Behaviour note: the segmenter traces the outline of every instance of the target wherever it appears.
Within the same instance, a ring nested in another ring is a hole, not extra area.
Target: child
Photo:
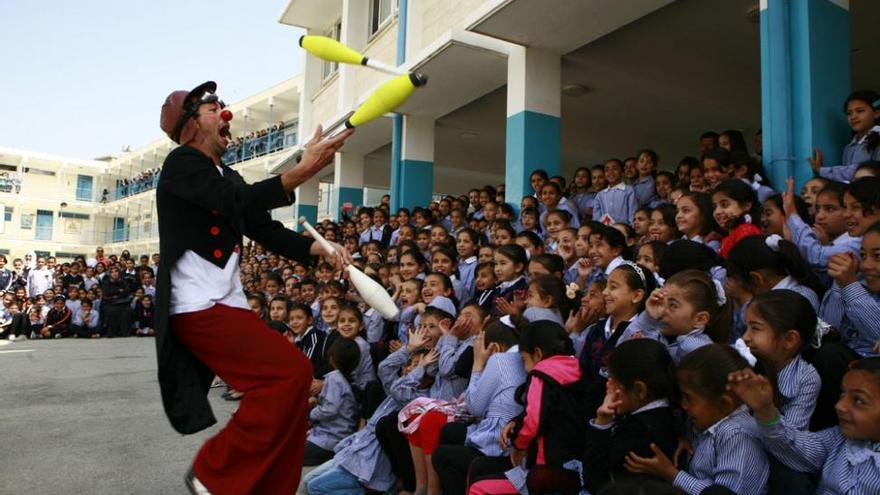
[[[631,262],[622,262],[610,275],[603,293],[607,318],[600,320],[586,329],[586,335],[579,358],[586,379],[590,385],[588,395],[588,410],[593,411],[601,404],[605,394],[605,386],[607,378],[607,360],[610,353],[619,343],[641,335],[627,331],[630,324],[644,309],[647,297],[656,287],[656,281],[647,269]]]
[[[481,245],[478,250],[478,263],[484,263],[488,262],[490,263],[494,263],[494,254],[496,246],[489,244]]]
[[[807,206],[807,210],[811,217],[814,213],[814,204],[816,196],[820,190],[833,181],[820,177],[813,177],[804,184],[801,189],[800,194]]]
[[[416,249],[410,249],[400,255],[400,278],[405,281],[417,278],[423,279],[426,265],[427,263],[421,251]]]
[[[153,299],[150,295],[145,295],[140,298],[141,304],[134,310],[133,320],[136,331],[135,332],[137,336],[155,336],[154,312]]]
[[[624,254],[628,252],[625,239],[622,233],[612,227],[606,226],[595,228],[590,236],[590,250],[589,250],[592,272],[585,280],[582,276],[577,283],[582,287],[589,285],[595,278],[607,278],[613,270],[625,260]]]
[[[659,330],[674,362],[678,363],[688,354],[698,348],[713,343],[728,343],[731,315],[723,291],[707,273],[697,270],[684,270],[673,275],[662,288],[653,292],[647,302],[645,314],[639,320],[639,329],[644,333],[654,330],[652,325],[644,325],[645,318],[662,323]]]
[[[672,203],[671,196],[671,192],[673,191],[675,182],[675,177],[671,172],[665,171],[659,171],[654,178],[655,182],[655,186],[657,194],[657,199],[653,202],[653,206],[663,203]]]
[[[557,248],[558,236],[560,232],[570,228],[571,218],[570,214],[566,210],[556,210],[546,211],[543,224],[547,234],[545,241],[547,245],[547,251],[554,252]]]
[[[737,352],[727,345],[713,344],[696,350],[684,358],[677,369],[678,386],[681,392],[681,405],[694,426],[693,454],[686,470],[679,470],[659,448],[652,447],[655,458],[645,458],[633,453],[628,456],[626,464],[629,471],[661,477],[688,494],[697,495],[712,485],[723,487],[736,494],[755,495],[766,493],[769,471],[767,458],[761,444],[760,433],[742,400],[727,389],[729,373],[747,368],[747,363]]]
[[[583,291],[580,302],[580,307],[576,310],[572,310],[565,324],[565,329],[569,334],[572,341],[577,356],[579,356],[591,325],[602,319],[607,317],[603,293],[607,285],[607,281],[602,278],[591,283],[586,291]]]
[[[814,271],[822,278],[828,281],[827,272],[828,260],[833,255],[839,253],[858,253],[861,244],[860,239],[850,236],[847,231],[846,216],[844,205],[844,187],[836,183],[830,183],[817,194],[814,205],[815,213],[815,220],[812,228],[806,223],[797,208],[796,197],[793,192],[794,186],[793,180],[789,179],[787,193],[783,195],[783,206],[786,226],[791,234],[791,240]]]
[[[474,297],[475,291],[475,271],[477,264],[477,253],[479,241],[479,237],[477,233],[471,229],[465,228],[460,231],[457,235],[456,242],[456,251],[458,255],[458,276],[462,285],[463,293],[460,298],[460,302],[468,302]]]
[[[80,309],[74,317],[72,329],[79,338],[90,338],[95,339],[100,338],[100,323],[98,311],[94,310],[92,302],[88,299],[83,299]],[[150,326],[151,331],[154,327]]]
[[[589,168],[585,167],[579,167],[575,172],[570,188],[570,201],[577,206],[580,218],[592,218],[593,201],[596,195],[595,190],[591,188],[591,172]]]
[[[530,231],[520,231],[515,238],[515,243],[525,249],[528,257],[530,260],[544,253],[544,244],[540,236]]]
[[[637,170],[638,175],[636,180],[632,185],[636,198],[637,204],[641,207],[655,204],[658,200],[655,185],[655,175],[659,160],[657,153],[650,149],[640,150],[638,155]]]
[[[696,164],[690,168],[689,177],[688,190],[691,192],[707,192],[708,190],[706,184],[702,165]]]
[[[361,356],[359,346],[353,340],[341,339],[335,342],[328,351],[328,360],[332,370],[323,377],[323,388],[317,398],[309,398],[309,419],[311,428],[306,439],[303,466],[317,466],[333,458],[333,449],[341,440],[356,431],[359,412],[354,373],[359,364]]]
[[[471,461],[480,456],[501,456],[508,453],[500,447],[498,440],[502,429],[509,419],[520,414],[524,408],[515,399],[515,390],[525,382],[526,374],[522,360],[517,351],[516,338],[511,330],[496,321],[489,324],[473,343],[474,355],[470,381],[465,397],[466,409],[471,416],[478,418],[477,422],[469,425],[459,422],[446,424],[440,437],[442,442],[433,453],[432,462],[444,493],[465,493],[468,471]]]
[[[563,279],[564,263],[561,257],[557,255],[544,253],[530,258],[527,271],[527,275],[530,280],[540,275],[552,275],[560,279]]]
[[[870,160],[880,160],[880,128],[877,124],[880,120],[880,95],[870,90],[860,90],[850,94],[844,105],[844,109],[854,136],[851,142],[846,145],[843,151],[841,165],[836,167],[825,167],[823,153],[818,149],[813,157],[808,158],[814,173],[828,179],[840,182],[844,182],[852,180],[855,170],[860,163]]]
[[[548,213],[558,209],[568,212],[570,217],[569,224],[571,227],[576,228],[580,226],[579,213],[576,205],[572,202],[568,201],[562,196],[562,192],[560,186],[556,182],[548,181],[541,187],[541,199],[542,203],[546,209],[540,219],[540,225],[546,225],[546,216]]]
[[[783,204],[783,194],[774,194],[765,200],[762,205],[761,220],[761,224],[763,233],[769,236],[775,234],[786,238],[786,217]],[[799,197],[795,197],[795,206],[797,213],[801,219],[807,221],[813,217],[806,203]]]
[[[500,320],[506,324],[510,323],[521,312],[523,321],[530,322],[541,320],[553,321],[561,326],[565,324],[562,314],[568,314],[570,305],[566,296],[565,286],[560,279],[552,275],[540,275],[530,280],[528,287],[528,295],[524,302],[524,309],[515,303],[508,302],[502,299],[497,300],[499,308],[505,316]],[[565,309],[561,309],[564,303]]]
[[[60,338],[68,336],[72,333],[70,327],[73,315],[71,311],[65,304],[65,298],[61,294],[52,298],[52,306],[46,315],[44,327],[40,329],[40,338]]]
[[[713,215],[712,197],[708,194],[699,192],[687,192],[681,196],[675,205],[676,209],[675,222],[677,228],[682,234],[682,239],[703,243],[710,247],[717,253],[720,249],[720,242],[715,239],[708,239],[707,236],[716,231],[717,227]]]
[[[275,321],[282,322],[286,325],[288,318],[288,298],[284,295],[277,295],[270,300],[269,313],[269,321]]]
[[[651,213],[653,208],[649,206],[642,206],[635,213],[632,225],[633,230],[634,230],[637,243],[641,244],[648,235],[648,231],[651,221]]]
[[[354,341],[358,346],[360,350],[360,359],[358,364],[352,372],[352,382],[362,390],[365,389],[368,383],[376,379],[374,368],[370,352],[369,345],[364,338],[360,335],[364,327],[363,316],[357,307],[346,303],[338,312],[338,320],[337,331],[340,338]],[[332,364],[328,361],[325,361],[325,369],[327,364]]]
[[[712,151],[702,156],[702,169],[706,188],[711,191],[715,189],[722,180],[730,179],[730,153],[724,149],[720,148]]]
[[[323,366],[321,351],[324,342],[325,336],[322,332],[312,325],[313,319],[311,308],[307,305],[303,303],[294,303],[288,313],[287,324],[290,330],[290,334],[286,337],[302,352],[310,359],[313,369],[319,369]]]
[[[453,294],[457,301],[461,302],[467,295],[463,284],[458,278],[456,273],[457,259],[455,248],[442,244],[435,246],[432,250],[431,265],[432,272],[436,272],[445,275],[449,278],[453,288]]]
[[[534,233],[542,238],[545,234],[541,227],[541,224],[539,220],[540,216],[539,210],[534,207],[527,207],[522,209],[520,215],[520,232],[526,231]]]
[[[649,458],[654,456],[652,448],[658,448],[668,457],[672,457],[677,445],[672,403],[677,395],[674,365],[664,345],[649,339],[635,339],[621,344],[611,352],[608,362],[608,383],[605,398],[587,429],[583,461],[583,477],[585,487],[592,493],[599,493],[602,486],[614,479],[618,481],[634,477],[625,467],[626,456],[631,452],[642,457]]]
[[[746,313],[747,329],[742,338],[752,354],[758,359],[757,370],[769,378],[774,387],[783,419],[788,426],[800,430],[807,430],[816,404],[822,382],[815,368],[802,358],[802,353],[809,350],[815,334],[817,321],[815,312],[806,299],[798,293],[788,290],[774,290],[756,296],[748,306]]]
[[[634,190],[622,181],[623,166],[620,160],[616,159],[606,160],[604,171],[606,180],[609,184],[607,188],[598,193],[595,199],[592,219],[608,225],[620,221],[631,223],[638,206]]]
[[[498,458],[478,458],[471,464],[469,493],[520,493],[527,487],[531,493],[578,492],[581,484],[578,474],[584,443],[586,424],[584,420],[590,414],[583,399],[582,375],[569,338],[562,327],[550,321],[536,321],[523,328],[519,341],[519,350],[528,378],[520,396],[526,410],[502,429],[500,440],[502,449],[512,449],[508,462],[502,464]]]
[[[880,394],[880,358],[868,358],[853,362],[844,378],[842,393],[835,407],[840,420],[840,425],[817,432],[800,431],[785,422],[775,404],[774,390],[771,381],[746,368],[729,374],[729,388],[755,412],[753,422],[758,426],[761,440],[765,448],[791,469],[821,474],[817,494],[849,493],[880,493],[880,468],[877,464],[876,446],[880,439],[880,427],[878,401]]]
[[[844,202],[846,210],[845,217],[849,235],[855,237],[861,237],[867,229],[880,219],[880,177],[864,177],[849,184],[844,194]]]
[[[660,264],[663,256],[668,246],[667,242],[657,241],[651,241],[641,245],[636,258],[637,263],[644,266],[654,273],[658,273]]]
[[[825,321],[838,328],[845,344],[860,355],[865,357],[878,355],[877,343],[880,339],[880,265],[880,221],[867,229],[862,239],[861,254],[861,263],[850,253],[842,253],[834,255],[829,259],[828,273],[834,279],[834,283],[822,302],[821,316]],[[859,271],[864,282],[860,282]]]
[[[713,216],[720,227],[726,230],[727,234],[721,241],[719,253],[722,258],[727,258],[730,251],[740,240],[748,236],[761,234],[761,230],[751,222],[759,218],[757,196],[753,189],[741,181],[734,179],[727,179],[719,183],[712,194],[713,210]]]
[[[489,307],[484,307],[494,316],[498,317],[503,314],[498,305],[498,299],[504,299],[509,302],[513,300],[515,296],[520,295],[526,291],[528,287],[524,276],[524,272],[528,261],[524,249],[517,245],[513,244],[498,247],[494,255],[494,272],[498,285],[493,289],[494,293],[490,298]]]
[[[728,278],[735,279],[744,289],[753,294],[757,294],[778,289],[788,289],[796,291],[808,299],[815,310],[819,307],[819,294],[824,293],[824,288],[811,268],[801,256],[795,245],[776,236],[765,237],[762,235],[745,238],[729,252],[726,264]]]
[[[653,240],[657,240],[668,243],[681,237],[682,233],[677,229],[676,214],[676,205],[666,203],[660,205],[651,212],[650,221],[650,225],[648,231],[648,239]]]
[[[329,337],[332,332],[336,329],[340,306],[340,302],[338,298],[334,296],[330,296],[323,299],[320,304],[320,308],[322,331]],[[326,347],[329,348],[329,344],[333,342],[328,342]]]

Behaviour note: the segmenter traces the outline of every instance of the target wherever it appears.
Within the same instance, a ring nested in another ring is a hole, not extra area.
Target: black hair
[[[730,152],[723,148],[718,147],[706,153],[702,156],[700,161],[701,165],[708,159],[714,160],[723,169],[728,169],[730,165]]]
[[[531,231],[522,231],[516,234],[515,238],[519,238],[521,237],[526,239],[534,246],[539,247],[543,247],[543,243],[540,237],[535,233]]]
[[[863,210],[866,214],[871,214],[880,209],[880,177],[862,177],[850,183],[847,188],[846,192],[852,196],[860,203]]]
[[[528,258],[525,251],[522,247],[515,244],[508,244],[506,245],[498,246],[495,250],[495,254],[501,254],[510,260],[515,264],[521,264],[524,270],[526,267],[528,262]]]
[[[296,302],[290,306],[289,313],[296,311],[301,311],[309,318],[313,318],[313,313],[310,305],[302,303]]]
[[[640,250],[643,247],[648,247],[651,249],[654,260],[655,265],[657,266],[659,272],[659,267],[669,245],[665,242],[657,240],[653,240],[643,244],[640,246]]]
[[[646,302],[653,290],[657,288],[657,282],[652,271],[643,265],[637,264],[638,270],[629,263],[624,263],[617,266],[613,271],[623,271],[626,275],[625,281],[628,287],[632,290],[644,290],[644,295],[637,305],[637,312],[642,312],[645,308]]]
[[[673,240],[679,238],[683,235],[678,229],[675,218],[677,213],[677,209],[675,205],[670,203],[662,203],[655,208],[651,213],[651,217],[656,212],[660,213],[664,223],[666,225],[672,229]]]
[[[545,253],[532,257],[528,262],[534,262],[544,267],[552,274],[558,273],[561,275],[565,270],[564,261],[561,256],[554,254]]]
[[[318,284],[317,280],[313,278],[309,277],[305,277],[299,283],[300,287],[307,285],[310,285],[317,286]]]
[[[569,336],[562,326],[557,323],[547,320],[540,320],[531,322],[522,329],[519,339],[519,352],[534,353],[536,349],[541,349],[544,358],[559,355],[574,355],[574,346]]]
[[[493,272],[493,278],[494,276],[494,263],[492,262],[482,262],[478,263],[475,269],[475,273],[477,273],[482,270],[488,269]]]
[[[753,293],[755,292],[751,280],[751,272],[765,270],[783,277],[789,275],[799,283],[811,289],[821,298],[825,291],[825,287],[821,283],[809,264],[801,255],[798,247],[789,241],[779,239],[778,244],[778,250],[771,249],[766,242],[767,236],[761,235],[753,235],[741,239],[731,250],[728,254],[726,265],[728,276],[739,281]]]
[[[439,320],[452,319],[454,320],[455,316],[439,308],[432,306],[428,306],[422,314],[422,319],[429,317],[433,317],[439,319]]]
[[[656,171],[659,166],[659,156],[654,150],[645,148],[639,151],[636,156],[639,157],[643,154],[646,154],[652,161],[654,165],[654,175],[656,175]]]
[[[679,272],[671,276],[666,282],[666,286],[673,285],[679,287],[685,294],[686,300],[691,303],[696,311],[706,311],[709,315],[709,320],[704,331],[715,343],[728,343],[732,318],[732,304],[729,300],[723,304],[718,304],[719,294],[714,282],[710,275],[705,272],[691,269]]]
[[[537,169],[533,171],[532,171],[529,176],[530,178],[535,175],[539,176],[546,181],[548,181],[549,177],[546,171],[542,169]]]
[[[846,113],[849,103],[853,101],[861,101],[866,103],[875,111],[879,109],[880,103],[880,94],[872,90],[857,90],[850,94],[846,100],[843,106],[844,113]],[[869,131],[866,137],[866,150],[871,155],[880,145],[880,133]],[[878,122],[876,118],[874,123],[876,126]]]
[[[803,296],[795,291],[784,289],[779,289],[756,295],[749,304],[748,309],[754,311],[769,324],[777,338],[790,330],[795,330],[799,334],[801,341],[799,352],[807,350],[816,330],[817,320],[816,312],[810,302]]]
[[[878,386],[880,386],[880,357],[875,356],[873,357],[868,357],[856,360],[851,363],[849,369],[851,371],[863,371],[872,375],[874,379],[878,381]]]
[[[616,222],[613,226],[622,228],[625,232],[624,234],[627,241],[631,240],[635,240],[636,233],[632,226],[628,223],[624,222]]]
[[[440,272],[432,271],[426,275],[425,281],[428,276],[435,276],[440,278],[443,286],[443,289],[451,291],[449,296],[443,296],[446,297],[452,301],[455,307],[459,307],[459,302],[454,292],[454,287],[452,283],[451,278],[447,275]]]
[[[504,230],[510,235],[511,239],[515,239],[517,235],[516,230],[511,226],[509,221],[505,220],[496,220],[494,223],[496,233],[499,230]]]
[[[608,359],[608,374],[627,391],[632,390],[636,382],[641,381],[647,386],[647,401],[662,399],[676,400],[677,390],[674,363],[665,345],[653,339],[634,339],[623,342],[613,349]]]
[[[599,227],[593,228],[590,235],[594,235],[608,243],[612,249],[617,248],[621,249],[621,256],[628,260],[631,256],[631,254],[627,248],[626,240],[622,232],[612,227],[603,224]]]
[[[717,401],[729,393],[727,389],[729,373],[735,372],[749,367],[748,363],[731,345],[714,343],[710,345],[703,346],[689,353],[680,361],[677,371],[679,388],[687,388],[691,389],[704,399],[711,401]],[[740,403],[735,397],[735,403]]]
[[[508,348],[515,346],[518,342],[517,332],[498,321],[493,321],[486,325],[487,326],[483,329],[484,335],[484,345],[487,346],[493,342]]]
[[[473,242],[476,248],[478,249],[479,245],[485,240],[483,236],[473,229],[468,227],[460,230],[456,235],[456,237],[460,236],[460,235],[464,234],[468,235]]]
[[[868,160],[860,163],[857,167],[855,171],[856,173],[863,170],[866,170],[870,172],[872,176],[880,176],[880,161],[874,160]]]
[[[550,297],[556,308],[564,315],[568,315],[571,309],[572,301],[566,295],[566,288],[564,282],[557,276],[550,274],[543,274],[535,277],[529,283],[529,287],[534,286],[542,298],[546,297]]]
[[[719,137],[722,136],[727,136],[730,143],[730,152],[742,152],[748,155],[748,148],[745,140],[743,135],[741,131],[733,129],[729,129],[722,132]]]
[[[413,257],[416,264],[422,268],[422,272],[425,269],[427,262],[424,256],[418,248],[416,248],[408,250],[399,254],[398,258],[399,262],[405,256],[409,256]]]
[[[709,138],[717,140],[719,138],[719,134],[713,131],[707,131],[700,135],[700,140]]]
[[[447,244],[436,244],[431,250],[432,256],[438,252],[443,255],[452,260],[455,264],[458,260],[458,256],[456,250],[451,246]]]
[[[354,373],[360,363],[361,354],[359,346],[354,340],[340,338],[335,340],[327,351],[327,357],[335,369],[340,372],[349,384],[355,397],[357,403],[360,403],[363,393],[355,383]]]
[[[270,282],[271,281],[276,282],[279,286],[283,286],[284,284],[282,277],[278,273],[269,271],[266,276],[266,282]]]
[[[702,219],[699,235],[704,236],[713,231],[717,231],[719,227],[714,219],[711,194],[700,192],[687,191],[683,193],[680,199],[685,197],[690,198],[697,208]]]
[[[801,196],[795,195],[794,198],[795,208],[798,215],[803,221],[812,225],[813,219],[809,212],[809,206]],[[770,202],[778,209],[784,212],[783,199],[781,192],[767,198],[764,203]],[[839,198],[842,207],[843,198],[841,190]],[[820,193],[826,189],[824,187],[820,192]]]
[[[751,217],[752,222],[756,222],[760,216],[760,204],[755,190],[748,184],[739,179],[723,179],[716,187],[712,193],[714,199],[714,194],[722,194],[737,202],[740,207],[747,210],[745,213]],[[735,220],[732,225],[720,227],[730,229],[746,221],[745,215]],[[745,208],[747,204],[751,207]]]
[[[545,216],[545,223],[550,215],[554,215],[559,216],[561,220],[565,223],[570,225],[572,216],[567,210],[557,208],[547,212]]]

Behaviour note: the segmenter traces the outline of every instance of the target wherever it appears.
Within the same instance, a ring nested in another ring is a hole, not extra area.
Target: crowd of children
[[[120,256],[104,257],[103,248],[98,247],[95,257],[78,256],[72,262],[58,263],[55,257],[28,252],[21,258],[13,258],[11,269],[5,255],[0,254],[0,338],[14,341],[31,339],[86,338],[97,339],[102,337],[155,336],[154,323],[155,274],[158,269],[159,255],[141,256],[137,264],[125,250]]]
[[[571,183],[538,170],[531,175],[533,194],[521,198],[518,211],[505,201],[503,189],[490,186],[416,208],[390,211],[387,202],[336,222],[318,222],[317,231],[354,252],[354,263],[383,286],[400,307],[398,318],[387,319],[364,303],[342,272],[320,258],[311,266],[291,262],[252,243],[242,249],[241,277],[251,308],[310,358],[314,372],[309,401],[311,423],[301,492],[313,494],[408,493],[424,494],[575,493],[803,494],[812,493],[880,493],[880,164],[880,96],[868,90],[854,93],[843,105],[854,135],[840,162],[826,167],[821,152],[808,159],[816,174],[797,195],[793,183],[768,184],[759,156],[750,155],[743,134],[734,130],[700,136],[700,158],[684,157],[673,172],[658,171],[660,157],[651,149],[576,171]]]

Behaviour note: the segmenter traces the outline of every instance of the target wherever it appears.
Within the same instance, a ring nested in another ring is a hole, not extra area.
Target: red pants
[[[422,418],[417,430],[408,436],[409,443],[414,446],[422,448],[424,454],[431,456],[439,444],[440,431],[448,422],[446,414],[434,411],[428,411]]]
[[[233,388],[245,393],[236,412],[226,426],[202,446],[194,461],[193,469],[196,477],[214,494],[291,494],[296,491],[301,473],[308,418],[307,399],[312,377],[312,368],[309,360],[280,334],[272,330],[254,313],[248,310],[217,305],[206,310],[172,316],[170,322],[176,338],[199,359]]]

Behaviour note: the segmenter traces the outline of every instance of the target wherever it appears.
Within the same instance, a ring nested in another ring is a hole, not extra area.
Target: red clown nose
[[[232,120],[233,118],[233,114],[230,110],[226,109],[221,112],[220,117],[223,121],[228,122]]]

